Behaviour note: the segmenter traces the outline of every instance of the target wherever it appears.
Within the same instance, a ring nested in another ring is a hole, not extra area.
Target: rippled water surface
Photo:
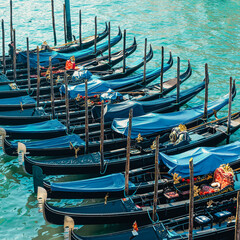
[[[239,49],[240,35],[240,19],[239,15],[240,4],[239,0],[185,0],[173,1],[155,0],[129,1],[125,0],[117,1],[106,0],[102,1],[84,0],[80,1],[71,1],[71,11],[73,34],[78,35],[78,11],[82,9],[83,32],[86,37],[94,34],[94,15],[98,16],[98,28],[101,32],[104,28],[104,21],[112,21],[112,35],[117,34],[117,26],[127,30],[127,43],[131,44],[133,36],[137,36],[138,50],[126,61],[131,62],[143,55],[144,38],[148,37],[148,42],[152,44],[154,51],[154,57],[146,68],[151,69],[160,65],[161,45],[165,46],[165,57],[168,57],[167,52],[172,50],[175,62],[178,55],[181,59],[181,68],[183,72],[187,65],[187,60],[190,59],[193,67],[193,75],[181,88],[187,88],[201,81],[204,77],[204,64],[208,62],[210,75],[209,99],[213,100],[228,92],[228,80],[231,75],[237,82],[237,90],[239,90],[240,53]],[[16,158],[10,158],[1,153],[0,169],[0,239],[63,239],[63,231],[62,227],[46,224],[42,216],[38,211],[36,197],[33,193],[32,180],[18,165]],[[26,36],[30,38],[31,47],[35,47],[46,40],[51,46],[53,42],[53,36],[51,22],[51,0],[36,1],[18,0],[13,0],[13,22],[17,38],[17,47],[25,48]],[[55,9],[56,25],[58,44],[63,43],[63,21],[62,10],[63,0],[55,0]],[[7,42],[9,42],[9,2],[0,0],[0,15],[5,21]],[[199,103],[203,100],[204,93],[201,93],[187,105],[192,106]],[[233,104],[233,111],[239,110],[239,96],[237,96]],[[166,74],[166,78],[175,76],[176,65]],[[93,230],[101,232],[101,228],[91,227],[84,230],[88,233]],[[227,112],[227,106],[218,114],[223,117]],[[232,141],[238,139],[238,132],[232,137]],[[71,203],[70,201],[60,203],[64,205]],[[121,48],[121,44],[114,49]]]

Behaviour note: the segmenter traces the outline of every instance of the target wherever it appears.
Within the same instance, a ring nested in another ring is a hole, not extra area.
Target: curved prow
[[[43,212],[44,208],[44,204],[47,198],[47,191],[42,187],[38,187],[37,196],[39,211],[39,212]]]
[[[120,37],[120,41],[122,38],[122,32],[120,26],[118,26],[118,34]]]
[[[236,95],[236,85],[235,80],[233,80],[232,93],[232,101]]]
[[[4,149],[4,140],[6,137],[6,130],[4,128],[0,128],[1,144],[4,152],[5,152]]]
[[[170,68],[173,64],[173,60],[172,53],[173,52],[169,51],[169,59],[167,63],[169,66],[170,64]]]
[[[18,142],[18,146],[17,151],[18,155],[19,165],[22,165],[24,160],[24,156],[26,153],[26,145],[20,142]]]
[[[71,217],[67,216],[64,216],[64,232],[67,232],[68,230],[68,239],[71,239],[71,233],[74,229],[74,221]]]

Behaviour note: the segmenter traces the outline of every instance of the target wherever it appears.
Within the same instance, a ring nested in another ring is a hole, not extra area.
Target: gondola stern
[[[45,211],[45,205],[47,198],[47,191],[42,187],[38,187],[37,196],[38,204],[39,212],[42,212],[43,214],[44,219],[47,221]]]
[[[64,216],[64,232],[68,232],[69,239],[71,239],[71,234],[74,229],[74,224],[75,226],[74,222],[73,218],[72,218],[68,216]]]

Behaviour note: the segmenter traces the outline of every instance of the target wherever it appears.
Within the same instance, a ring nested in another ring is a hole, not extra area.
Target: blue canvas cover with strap
[[[22,105],[29,104],[36,104],[36,103],[35,99],[34,99],[28,95],[24,96],[23,96],[11,98],[6,98],[0,99],[0,105],[17,105],[24,104]]]
[[[203,116],[204,110],[204,105],[200,105],[191,109],[189,109],[177,112],[161,114],[154,113],[150,113],[142,116],[137,117],[133,117],[132,121],[132,125],[131,138],[136,138],[139,133],[143,136],[152,134],[160,132],[167,129],[171,129],[181,124],[185,124],[199,118]],[[115,118],[112,123],[112,129],[116,132],[127,136],[128,132],[128,128],[129,120],[128,118]],[[218,111],[223,107],[228,104],[229,99],[228,94],[223,97],[219,99],[208,104],[208,114],[212,113],[214,110]]]
[[[70,59],[73,55],[76,59],[84,57],[94,53],[94,46],[93,46],[86,49],[78,51],[67,53],[60,53],[55,51],[45,52],[41,52],[39,53],[40,61],[40,66],[44,67],[48,67],[49,65],[49,57],[53,58],[52,59],[52,64],[54,64],[58,63],[62,60],[66,60]],[[29,54],[30,60],[30,67],[32,67],[36,68],[37,66],[37,54],[35,53],[31,53]],[[25,52],[19,52],[18,56],[17,57],[17,62],[20,63],[26,63],[27,61],[27,53]],[[108,46],[108,41],[105,42],[97,45],[97,51],[98,51],[103,48]],[[111,45],[112,44],[118,41],[121,37],[122,36],[118,35],[116,36],[110,40]]]
[[[123,174],[121,173],[115,173],[117,174],[113,174],[96,178],[89,179],[83,180],[66,182],[58,183],[51,183],[51,187],[52,191],[79,192],[109,192],[124,191],[125,187],[125,178]],[[129,182],[129,190],[135,190],[136,186],[130,181]]]
[[[32,124],[20,125],[2,126],[0,126],[6,130],[6,132],[23,133],[21,132],[25,133],[29,132],[34,133],[49,132],[53,131],[66,132],[66,126],[65,126],[60,122],[58,120],[54,119],[55,120],[51,120],[37,123]]]
[[[72,135],[68,135],[60,137],[54,138],[38,141],[32,141],[24,142],[24,145],[25,143],[27,149],[37,149],[35,148],[42,149],[51,149],[66,148],[70,148],[72,143],[72,147],[85,146],[85,141],[81,139],[78,135],[74,134],[70,134]],[[16,142],[12,142],[12,147],[13,145],[16,149],[17,148],[17,144]]]
[[[129,116],[129,112],[132,107],[133,111],[133,116],[135,117],[140,116],[145,114],[168,106],[176,102],[176,95],[172,95],[172,96],[167,97],[149,101],[135,101],[131,100],[122,102],[115,104],[109,104],[105,106],[104,111],[104,117],[105,121],[111,121],[115,118],[126,118]],[[185,90],[180,93],[180,100],[186,98],[191,95],[192,95],[193,92],[199,91],[205,84],[205,82],[203,82],[198,85],[192,88]],[[101,113],[97,114],[100,116]]]
[[[183,177],[189,177],[189,162],[190,158],[193,158],[194,170],[194,176],[204,175],[209,173],[213,173],[221,164],[225,164],[233,162],[240,159],[240,142],[237,141],[231,144],[218,147],[200,147],[187,151],[183,153],[169,156],[163,153],[159,152],[159,162],[161,162],[169,168],[169,173],[172,174],[176,173]]]

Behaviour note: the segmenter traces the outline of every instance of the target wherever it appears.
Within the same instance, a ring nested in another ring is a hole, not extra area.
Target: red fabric
[[[133,224],[133,230],[138,231],[138,226],[136,220]]]
[[[75,62],[72,63],[71,60],[67,60],[66,63],[65,68],[66,70],[75,69]]]
[[[221,167],[219,167],[219,168],[215,170],[214,175],[215,182],[219,182],[220,184],[220,188],[222,189],[229,185],[233,184],[233,174],[230,172],[225,172],[223,168]]]

